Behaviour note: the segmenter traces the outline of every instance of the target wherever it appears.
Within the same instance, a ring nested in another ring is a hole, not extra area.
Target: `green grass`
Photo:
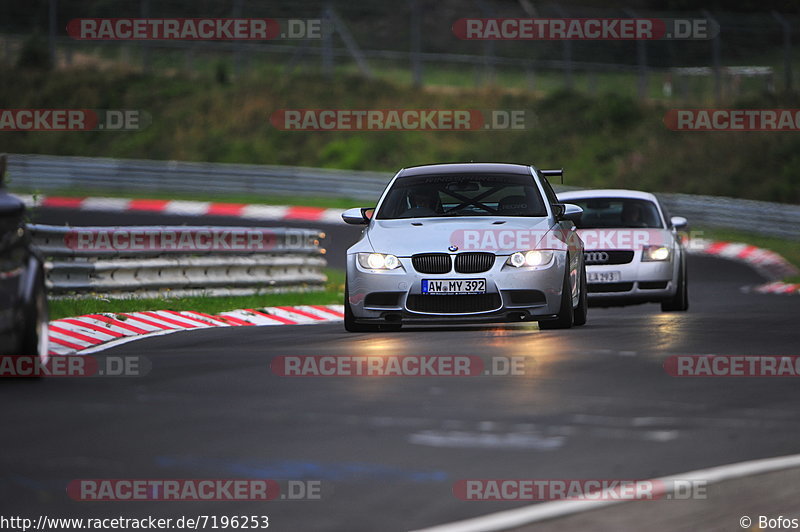
[[[800,270],[800,241],[796,240],[788,240],[760,235],[731,229],[715,228],[701,228],[691,231],[694,235],[711,240],[744,243],[773,251],[781,255]],[[800,275],[795,275],[784,279],[785,282],[796,283],[800,283]]]
[[[142,109],[152,114],[153,124],[139,132],[10,132],[2,135],[6,152],[238,163],[292,165],[391,172],[413,165],[453,161],[493,161],[532,162],[541,167],[565,167],[568,185],[728,196],[800,204],[800,134],[784,132],[677,132],[666,129],[662,117],[674,103],[643,103],[630,96],[633,85],[621,75],[597,75],[599,91],[594,97],[580,91],[550,90],[546,76],[540,78],[534,91],[525,88],[448,86],[414,89],[404,81],[368,80],[356,75],[337,75],[333,80],[300,71],[266,81],[254,75],[224,85],[209,77],[75,69],[48,73],[9,70],[0,80],[0,98],[10,108],[51,108]],[[528,127],[521,131],[282,131],[270,125],[269,118],[277,109],[446,109],[525,110]],[[759,94],[751,91],[738,100],[724,105],[739,108],[800,108],[800,93]],[[240,194],[214,196],[198,191],[194,198],[251,202],[256,198]],[[316,198],[303,203],[339,207],[353,206],[354,202]],[[431,69],[430,76],[447,82],[448,71]],[[498,72],[504,84],[514,82],[512,73]],[[258,201],[290,203],[297,198],[285,197]],[[584,74],[577,74],[576,84],[585,86]]]
[[[168,297],[148,299],[106,299],[99,294],[97,298],[87,299],[59,299],[49,301],[50,320],[96,313],[120,313],[151,310],[192,310],[212,314],[243,308],[259,308],[272,306],[341,304],[344,293],[344,271],[336,269],[328,268],[325,272],[329,279],[323,291],[225,297],[188,297],[172,298]]]
[[[199,201],[252,204],[277,205],[291,205],[326,208],[346,208],[366,206],[365,200],[342,198],[335,198],[308,196],[294,196],[239,194],[213,194],[201,192],[185,192],[133,191],[104,189],[100,188],[95,189],[77,188],[61,189],[35,190],[14,186],[12,181],[9,186],[10,192],[51,196],[74,197],[106,197],[140,199],[153,199]]]

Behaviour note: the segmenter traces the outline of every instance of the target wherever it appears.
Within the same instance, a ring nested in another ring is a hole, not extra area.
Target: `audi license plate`
[[[621,279],[621,272],[617,271],[603,271],[599,272],[587,272],[587,283],[608,283],[619,282]]]
[[[483,294],[486,290],[486,279],[443,279],[441,280],[422,280],[422,294],[437,295],[466,294]]]

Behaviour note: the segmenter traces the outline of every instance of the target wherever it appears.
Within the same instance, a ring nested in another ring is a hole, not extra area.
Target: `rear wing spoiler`
[[[562,167],[561,169],[545,170],[540,170],[541,174],[548,178],[553,177],[559,177],[562,185],[564,181],[563,180],[564,170]]]

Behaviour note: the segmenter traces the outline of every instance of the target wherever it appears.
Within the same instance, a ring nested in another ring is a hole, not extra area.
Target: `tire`
[[[34,293],[25,311],[20,355],[27,356],[37,356],[43,364],[48,362],[48,325],[49,317],[44,274],[41,270],[36,274]]]
[[[661,303],[661,310],[664,312],[678,312],[687,311],[689,306],[688,295],[688,283],[685,260],[681,266],[678,279],[678,287],[675,296]]]
[[[539,321],[538,323],[540,330],[568,329],[572,327],[573,323],[573,314],[571,290],[569,279],[569,258],[567,258],[565,269],[565,275],[562,288],[562,292],[560,308],[556,319],[552,320]]]
[[[587,276],[585,266],[583,263],[581,270],[579,293],[579,302],[578,307],[574,309],[573,322],[574,326],[581,326],[586,324],[588,312],[588,293]]]

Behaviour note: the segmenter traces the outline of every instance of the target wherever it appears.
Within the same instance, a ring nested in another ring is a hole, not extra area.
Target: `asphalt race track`
[[[269,515],[271,529],[290,531],[400,531],[448,522],[526,504],[517,502],[464,502],[453,496],[452,485],[460,479],[515,478],[650,478],[739,461],[800,452],[797,381],[787,378],[673,378],[661,366],[666,357],[679,354],[798,355],[799,297],[740,293],[740,287],[762,281],[749,267],[724,260],[691,256],[689,262],[691,308],[688,313],[661,313],[657,305],[591,310],[587,326],[564,331],[539,331],[535,325],[403,329],[399,333],[347,334],[340,324],[274,327],[240,327],[184,332],[134,342],[106,351],[105,355],[145,355],[153,363],[150,374],[141,378],[9,380],[0,384],[5,427],[1,434],[0,495],[4,507],[22,516],[78,517],[236,515]],[[64,492],[69,480],[90,478],[272,478],[322,481],[321,500],[254,502],[75,502]],[[526,358],[525,376],[393,378],[286,378],[272,374],[269,361],[278,355],[440,355],[517,356]],[[83,225],[197,223],[196,219],[41,210],[35,221]],[[330,264],[341,267],[342,253],[359,229],[326,226]],[[241,219],[203,219],[210,225],[245,225]]]

